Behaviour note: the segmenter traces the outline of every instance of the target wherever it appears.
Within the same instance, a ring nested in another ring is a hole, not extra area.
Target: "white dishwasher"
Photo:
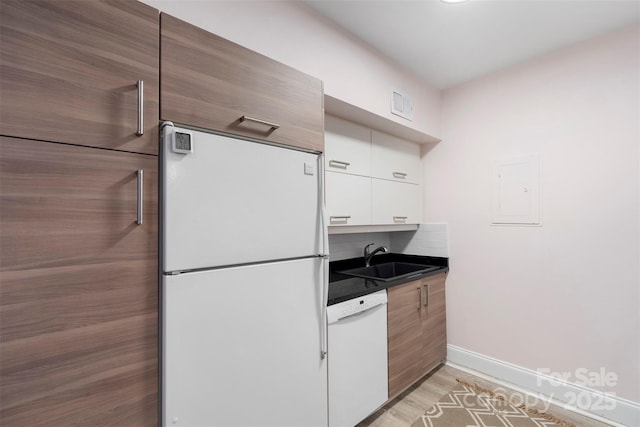
[[[327,307],[328,335],[328,355],[329,427],[352,427],[372,413],[388,399],[387,326],[387,294],[385,289],[374,293],[335,304]]]

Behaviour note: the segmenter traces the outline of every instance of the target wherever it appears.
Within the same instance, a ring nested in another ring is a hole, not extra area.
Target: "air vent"
[[[391,96],[391,113],[399,116],[404,118],[408,120],[412,120],[413,116],[413,109],[412,100],[409,96],[402,92],[397,90],[393,90]]]

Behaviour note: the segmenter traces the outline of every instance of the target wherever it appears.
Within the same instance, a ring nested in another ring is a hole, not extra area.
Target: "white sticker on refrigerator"
[[[315,173],[315,166],[313,163],[309,162],[305,162],[304,167],[304,171],[305,175],[314,175]]]

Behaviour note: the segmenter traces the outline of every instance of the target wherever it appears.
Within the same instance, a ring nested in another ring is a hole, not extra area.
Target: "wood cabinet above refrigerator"
[[[321,152],[324,147],[323,130],[324,126],[323,95],[322,82],[317,79],[162,12],[161,17],[161,96],[160,115],[162,120],[168,120],[178,124],[213,130]]]
[[[0,60],[2,65],[0,85],[0,127],[2,135],[152,154],[158,153],[158,23],[159,17],[156,9],[135,1],[57,1],[3,1],[0,6],[0,37],[2,41]]]

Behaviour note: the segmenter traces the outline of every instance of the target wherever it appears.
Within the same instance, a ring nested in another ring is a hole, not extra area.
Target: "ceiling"
[[[313,8],[407,69],[412,71],[437,88],[444,89],[557,49],[591,38],[640,21],[640,0],[469,0],[463,3],[449,4],[436,0],[304,0]]]

